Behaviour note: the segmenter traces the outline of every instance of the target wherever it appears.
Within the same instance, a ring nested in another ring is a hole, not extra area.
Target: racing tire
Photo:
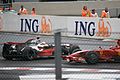
[[[86,58],[85,59],[88,64],[94,64],[98,63],[99,59],[99,54],[95,52],[91,51],[86,53]]]
[[[114,59],[114,62],[120,62],[120,56],[116,56],[112,59]]]
[[[12,60],[14,58],[8,57],[3,57],[7,60]]]
[[[7,60],[12,60],[12,57],[7,56],[9,53],[9,49],[11,45],[7,44],[4,44],[3,47],[2,53],[2,57]]]
[[[29,47],[27,47],[24,52],[25,54],[25,59],[30,61],[31,60],[35,59],[34,58],[34,51]]]
[[[75,45],[74,45],[70,47],[69,52],[71,54],[74,52],[72,51],[79,49],[80,51],[80,47]]]
[[[62,46],[61,49],[62,55],[68,55],[69,51],[68,50],[65,46]]]
[[[77,49],[79,48],[76,49],[71,52],[74,53],[78,51],[81,51],[81,49]]]

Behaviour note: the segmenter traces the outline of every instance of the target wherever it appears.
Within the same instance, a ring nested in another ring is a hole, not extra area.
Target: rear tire
[[[72,51],[74,52],[71,53],[74,53],[78,51],[81,51],[81,49],[78,49],[78,48]]]
[[[62,46],[61,49],[62,55],[68,55],[69,51],[68,50],[65,46]]]
[[[95,52],[91,51],[91,52],[86,53],[86,58],[85,58],[87,63],[90,64],[94,64],[98,63],[99,59],[99,54]]]
[[[74,51],[79,49],[80,51],[80,47],[75,45],[71,45],[73,46],[70,46],[69,53],[72,54],[73,52]]]
[[[9,57],[5,57],[6,60],[11,60],[13,59]]]
[[[2,52],[2,57],[6,59],[7,60],[12,60],[12,57],[7,56],[9,53],[9,49],[11,45],[7,44],[4,44]]]

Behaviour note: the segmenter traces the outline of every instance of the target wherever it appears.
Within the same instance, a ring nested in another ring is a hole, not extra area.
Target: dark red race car
[[[71,62],[78,62],[91,64],[95,64],[101,61],[111,61],[109,62],[114,61],[118,61],[116,62],[120,61],[120,40],[117,40],[117,46],[113,47],[111,47],[108,49],[102,49],[100,46],[98,50],[86,50],[78,51],[67,56],[64,56],[63,59],[70,63]]]
[[[40,42],[39,40],[35,39],[31,39],[27,40],[27,41],[23,43],[13,42],[8,42],[4,43],[2,54],[3,57],[8,60],[12,60],[14,58],[21,58],[26,60],[30,60],[41,57],[53,57],[54,55],[55,48],[54,44],[49,44],[45,42]],[[70,44],[61,44],[62,51],[61,51],[63,55],[68,55],[68,53],[71,53],[76,50],[79,50],[79,46],[75,46]]]

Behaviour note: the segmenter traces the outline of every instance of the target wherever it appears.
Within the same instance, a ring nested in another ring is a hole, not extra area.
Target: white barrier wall
[[[58,16],[44,16],[40,15],[35,16],[27,15],[20,15],[22,16],[17,15],[3,14],[4,15],[0,15],[0,27],[1,31],[7,31],[18,32],[22,32],[39,33],[44,33],[49,34],[53,33],[54,30],[59,29],[65,29],[68,36],[82,37],[95,38],[115,38],[120,38],[120,35],[118,34],[116,36],[114,34],[115,33],[120,33],[120,19],[114,18],[108,18],[104,19],[100,18],[80,17]]]

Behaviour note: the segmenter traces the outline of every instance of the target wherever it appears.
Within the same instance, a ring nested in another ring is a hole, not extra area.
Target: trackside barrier
[[[58,16],[40,15],[33,16],[29,15],[21,15],[21,16],[13,14],[3,14],[1,15],[0,16],[0,29],[1,31],[12,32],[29,33],[46,34],[53,34],[54,30],[59,29],[65,29],[64,34],[64,35],[69,36],[79,37],[96,38],[120,38],[119,33],[120,35],[120,26],[119,28],[120,23],[120,19],[114,18],[96,18],[80,17]]]

